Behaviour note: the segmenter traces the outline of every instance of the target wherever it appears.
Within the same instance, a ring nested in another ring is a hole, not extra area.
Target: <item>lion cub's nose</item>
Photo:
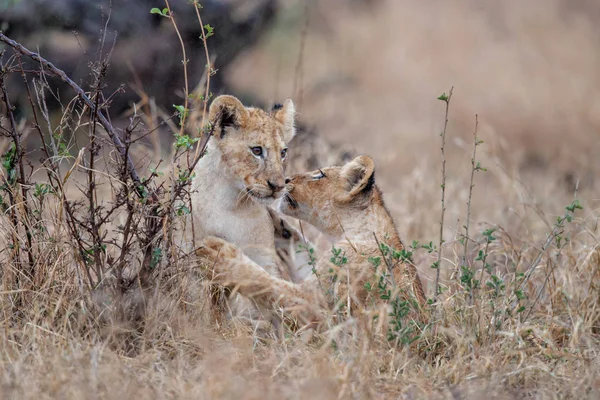
[[[287,184],[291,182],[291,178],[285,178],[285,184]]]
[[[283,190],[284,186],[283,180],[278,180],[274,182],[272,182],[268,180],[267,182],[269,187],[272,191],[277,192]]]

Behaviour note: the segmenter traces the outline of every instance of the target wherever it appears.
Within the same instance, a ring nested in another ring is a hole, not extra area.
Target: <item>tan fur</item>
[[[288,274],[279,261],[274,246],[273,223],[265,206],[281,195],[284,185],[284,162],[281,153],[294,135],[294,107],[291,100],[287,100],[282,108],[271,113],[256,108],[246,107],[235,97],[224,95],[216,98],[210,106],[209,121],[214,125],[213,138],[209,141],[206,154],[199,162],[195,170],[193,201],[195,224],[199,238],[210,236],[220,237],[240,247],[248,257],[268,271],[272,275],[287,278]],[[260,158],[252,154],[251,147],[261,147],[264,153]]]
[[[287,156],[282,158],[282,153],[295,134],[294,121],[295,112],[292,101],[288,100],[278,109],[268,112],[258,108],[246,107],[236,97],[225,95],[216,98],[209,108],[209,120],[213,127],[213,136],[207,145],[207,152],[197,165],[194,171],[192,202],[197,238],[202,239],[212,235],[237,245],[249,259],[261,267],[270,275],[290,280],[289,268],[280,259],[275,248],[274,223],[266,206],[280,196],[284,189],[284,168]],[[235,309],[234,314],[240,314],[241,309],[251,310],[253,306],[238,298],[227,306]],[[252,153],[252,148],[261,147],[263,153],[259,156]]]
[[[280,211],[287,215],[307,221],[332,238],[334,245],[348,260],[341,268],[330,262],[331,255],[323,257],[317,262],[316,272],[300,284],[293,284],[269,275],[230,244],[217,238],[207,238],[201,252],[213,262],[213,275],[216,282],[237,290],[268,309],[282,308],[284,314],[296,321],[313,325],[324,322],[325,310],[349,304],[348,312],[355,312],[379,303],[380,299],[365,288],[365,284],[377,285],[378,276],[368,258],[381,256],[377,241],[385,243],[399,251],[403,246],[391,217],[384,205],[381,192],[374,184],[374,163],[369,157],[361,155],[342,167],[331,167],[309,173],[296,175],[287,180],[287,191],[280,203]],[[409,299],[408,291],[423,306],[426,300],[420,279],[414,265],[398,263],[390,266],[393,285],[397,286],[401,295]],[[388,268],[382,260],[379,272]]]

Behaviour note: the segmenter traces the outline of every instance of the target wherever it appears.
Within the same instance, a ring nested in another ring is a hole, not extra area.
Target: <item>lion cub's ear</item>
[[[283,105],[276,108],[276,112],[274,114],[274,118],[280,122],[283,126],[283,139],[286,144],[293,138],[296,132],[294,124],[295,116],[295,108],[293,103],[291,99],[286,99]]]
[[[231,126],[235,128],[240,127],[246,124],[249,117],[249,112],[240,101],[240,100],[233,96],[229,95],[221,95],[214,99],[209,110],[209,120],[214,126],[214,136],[219,139],[224,137],[225,132],[225,128]]]
[[[370,157],[362,155],[357,157],[342,167],[339,177],[345,181],[344,192],[337,196],[337,200],[343,202],[348,202],[353,200],[358,194],[370,192],[374,185],[374,178],[375,166],[373,161]]]

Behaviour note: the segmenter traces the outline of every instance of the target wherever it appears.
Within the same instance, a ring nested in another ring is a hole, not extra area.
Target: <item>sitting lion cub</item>
[[[279,258],[275,247],[274,226],[267,206],[283,193],[285,183],[284,168],[287,155],[287,144],[295,134],[294,120],[295,112],[293,103],[290,99],[270,112],[257,108],[244,106],[236,97],[222,94],[213,101],[209,110],[209,120],[213,126],[213,136],[208,143],[207,154],[197,163],[193,185],[196,190],[192,194],[194,217],[200,238],[211,236],[220,237],[238,246],[247,256],[274,276],[289,279],[290,272]]]
[[[288,326],[295,327],[307,326],[316,327],[322,326],[330,310],[344,307],[351,313],[382,302],[375,288],[383,282],[406,300],[415,298],[421,306],[427,301],[415,265],[391,259],[382,260],[382,254],[391,249],[398,251],[404,249],[393,221],[383,202],[382,194],[375,184],[373,160],[366,156],[359,156],[342,167],[331,167],[304,174],[299,174],[286,179],[286,190],[279,204],[279,209],[282,213],[308,222],[333,239],[336,256],[332,260],[331,255],[318,259],[314,272],[301,283],[297,284],[274,277],[247,257],[235,246],[219,238],[211,237],[206,239],[200,253],[211,261],[214,282],[238,291],[277,315],[282,315]],[[379,245],[384,242],[388,247]]]

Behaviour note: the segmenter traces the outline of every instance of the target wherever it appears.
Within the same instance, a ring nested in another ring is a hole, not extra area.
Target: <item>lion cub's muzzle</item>
[[[286,183],[285,190],[283,193],[283,199],[291,209],[295,209],[299,208],[299,204],[298,203],[294,198],[292,194],[292,192],[294,189],[294,185],[290,183],[288,179],[286,179]]]
[[[274,198],[280,198],[285,188],[283,180],[268,180],[267,183],[268,188],[271,190],[271,196]]]

